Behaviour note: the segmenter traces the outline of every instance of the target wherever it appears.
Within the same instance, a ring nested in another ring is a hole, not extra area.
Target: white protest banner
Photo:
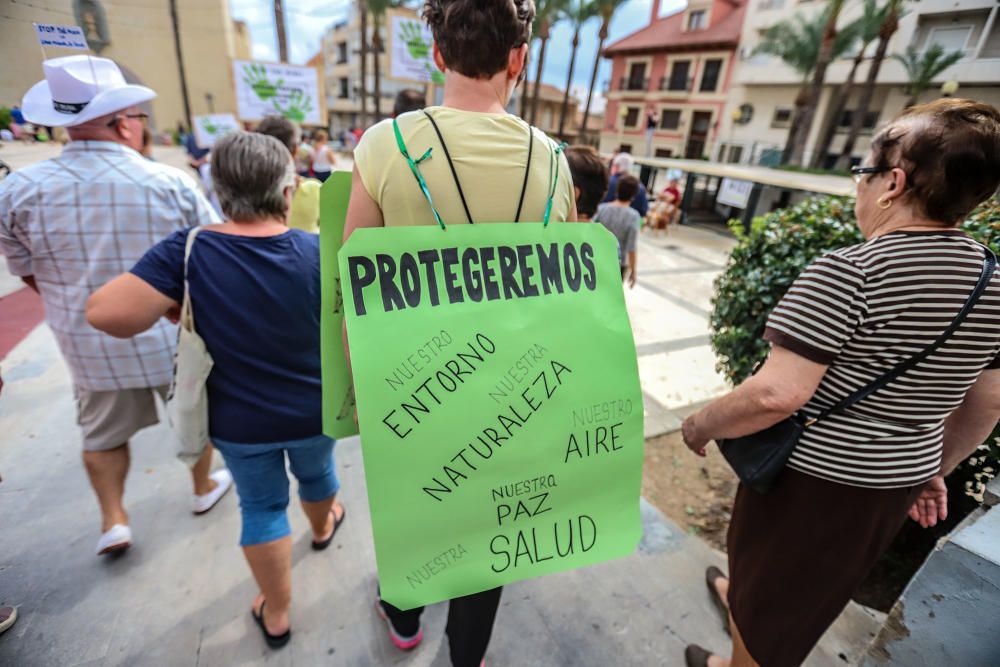
[[[717,198],[718,203],[719,203],[743,209],[747,207],[749,196],[753,187],[753,182],[727,178],[723,178],[719,190]]]
[[[202,148],[212,148],[217,140],[226,134],[240,129],[240,124],[232,113],[194,116],[194,129],[197,145]]]
[[[316,68],[290,65],[238,60],[234,60],[233,65],[238,111],[240,118],[247,121],[258,121],[269,115],[281,115],[295,122],[310,125],[325,125],[325,120],[321,109],[323,100],[319,80],[319,72]]]
[[[389,50],[391,59],[390,78],[420,83],[444,84],[444,76],[433,61],[432,53],[433,37],[431,31],[424,22],[405,14],[392,13],[390,17],[390,39]]]
[[[81,28],[76,26],[41,24],[35,22],[34,26],[39,43],[43,47],[57,47],[84,50],[89,50],[85,36]]]

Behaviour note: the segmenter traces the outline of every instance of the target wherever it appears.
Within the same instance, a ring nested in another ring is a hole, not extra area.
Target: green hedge
[[[755,366],[766,357],[768,345],[761,337],[769,314],[801,271],[812,261],[824,252],[862,242],[853,211],[854,202],[852,198],[814,197],[795,206],[755,218],[749,231],[735,220],[728,223],[740,242],[733,251],[725,270],[716,281],[711,322],[713,347],[718,359],[717,368],[735,385],[751,374]],[[975,455],[955,472],[949,484],[977,497],[981,492],[983,483],[993,476],[1000,465],[999,428]],[[1000,199],[994,198],[975,210],[962,227],[970,234],[1000,254]]]

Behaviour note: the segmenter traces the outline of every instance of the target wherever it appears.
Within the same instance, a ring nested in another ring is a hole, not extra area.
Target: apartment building
[[[607,153],[623,150],[642,156],[702,158],[716,144],[726,105],[748,0],[690,0],[685,9],[660,18],[660,0],[654,0],[649,25],[605,47],[604,56],[612,60],[612,74],[606,94],[607,100],[600,150]]]
[[[720,133],[710,153],[711,158],[729,162],[774,164],[779,159],[793,114],[794,100],[802,78],[776,57],[753,53],[768,28],[801,12],[817,15],[827,3],[817,0],[752,0],[742,30],[739,53],[726,112],[722,115]],[[1000,107],[1000,6],[996,0],[923,0],[904,4],[905,13],[889,45],[888,54],[902,54],[910,44],[920,52],[937,43],[948,51],[961,50],[965,56],[936,79],[935,84],[918,98],[922,103],[949,94],[981,100]],[[853,151],[852,162],[858,163],[867,152],[873,130],[900,112],[905,107],[907,77],[903,65],[890,57],[881,67],[873,101],[864,120],[864,129]],[[831,102],[838,85],[846,79],[855,53],[849,53],[830,65],[814,123],[807,141],[805,159],[811,161],[816,147],[833,111]],[[830,152],[820,162],[829,167],[841,152],[871,59],[859,66],[854,91],[839,119]],[[844,25],[862,14],[861,0],[847,0],[839,24]],[[876,47],[873,43],[866,52],[870,59]]]

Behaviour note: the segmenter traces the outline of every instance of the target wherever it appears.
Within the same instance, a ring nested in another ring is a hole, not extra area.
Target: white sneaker
[[[208,493],[203,495],[195,495],[193,498],[193,514],[203,514],[212,509],[225,494],[229,491],[232,486],[232,477],[227,468],[222,468],[212,473],[208,476],[217,483],[216,487]]]
[[[109,530],[103,533],[97,544],[97,555],[103,555],[114,552],[125,550],[131,546],[132,536],[131,531],[128,525],[120,524],[114,524]]]

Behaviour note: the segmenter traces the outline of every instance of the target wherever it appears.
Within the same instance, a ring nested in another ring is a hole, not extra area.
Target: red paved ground
[[[6,357],[9,352],[37,326],[44,320],[44,309],[39,295],[29,288],[25,287],[4,297],[0,297],[0,360]]]

